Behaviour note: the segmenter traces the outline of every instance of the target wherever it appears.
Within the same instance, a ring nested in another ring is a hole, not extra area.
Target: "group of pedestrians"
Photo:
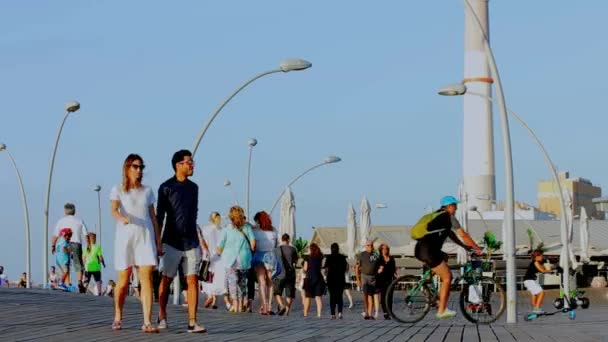
[[[229,223],[223,226],[221,216],[217,211],[210,214],[208,226],[197,227],[199,187],[189,179],[193,174],[195,164],[189,151],[181,150],[175,153],[170,161],[175,174],[160,186],[157,193],[143,183],[145,165],[142,157],[136,154],[129,154],[122,165],[122,182],[111,189],[110,195],[112,216],[117,220],[114,247],[114,264],[119,280],[105,291],[112,292],[114,299],[114,311],[113,330],[122,330],[123,309],[131,278],[136,272],[143,315],[142,332],[155,333],[169,328],[167,306],[173,280],[179,274],[182,278],[188,310],[187,333],[204,333],[207,329],[197,322],[198,299],[200,291],[207,296],[203,306],[218,309],[218,296],[230,312],[252,312],[256,282],[260,301],[259,313],[263,315],[290,315],[298,287],[304,295],[304,316],[308,315],[312,300],[316,302],[318,318],[322,312],[322,296],[329,291],[331,318],[343,318],[343,294],[351,288],[348,262],[335,243],[331,245],[331,254],[325,257],[314,242],[310,247],[310,255],[304,257],[302,283],[296,287],[296,269],[299,257],[287,234],[279,236],[268,213],[262,211],[255,214],[252,225],[239,205],[231,207],[228,214]],[[64,206],[66,216],[57,223],[51,249],[56,256],[56,266],[60,273],[53,279],[59,287],[71,284],[69,271],[72,266],[79,287],[86,288],[93,279],[96,284],[96,293],[101,294],[101,266],[105,266],[101,248],[96,243],[95,234],[89,233],[83,221],[75,216],[75,205],[69,203]],[[363,270],[363,290],[378,297],[380,293],[367,278],[368,272],[376,272],[380,284],[383,280],[382,273],[393,275],[395,271],[386,265],[366,254],[357,263],[357,270]],[[155,321],[152,316],[152,305],[158,288],[159,314]],[[153,280],[159,273],[161,278],[156,286]],[[273,298],[277,301],[276,314],[273,310]],[[372,306],[366,304],[366,312]]]

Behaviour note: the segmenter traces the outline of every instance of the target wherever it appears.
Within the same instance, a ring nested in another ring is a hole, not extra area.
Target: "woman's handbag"
[[[205,282],[209,282],[210,278],[210,271],[209,273],[210,261],[208,260],[201,260],[198,277],[199,275],[199,280]]]

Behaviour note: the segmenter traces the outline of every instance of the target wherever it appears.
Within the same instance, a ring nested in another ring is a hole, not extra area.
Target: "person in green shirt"
[[[102,295],[101,266],[105,268],[105,264],[104,259],[102,253],[102,249],[100,245],[96,244],[96,233],[87,233],[87,248],[83,252],[83,257],[85,268],[85,274],[84,287],[87,288],[92,277],[96,283],[96,293],[98,296]]]

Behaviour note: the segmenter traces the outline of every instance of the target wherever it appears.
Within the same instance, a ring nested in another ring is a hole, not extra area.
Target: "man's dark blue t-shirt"
[[[194,248],[199,247],[199,241],[197,231],[198,191],[198,186],[193,182],[189,180],[180,183],[175,176],[161,184],[158,191],[157,216],[158,223],[162,228],[164,223],[164,228],[162,236],[162,242],[182,251],[188,250]]]

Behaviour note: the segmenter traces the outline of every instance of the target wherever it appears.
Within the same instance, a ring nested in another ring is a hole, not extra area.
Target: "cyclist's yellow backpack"
[[[419,240],[428,234],[428,225],[437,217],[446,212],[442,210],[429,213],[421,217],[418,221],[411,229],[411,238],[415,240]]]

